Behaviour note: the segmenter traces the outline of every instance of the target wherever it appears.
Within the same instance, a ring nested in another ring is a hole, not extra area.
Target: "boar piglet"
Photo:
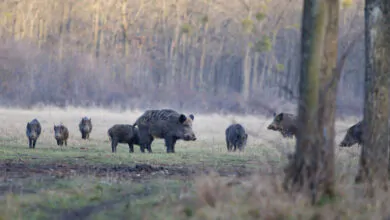
[[[134,144],[139,145],[139,133],[138,128],[128,124],[115,124],[109,129],[108,130],[108,135],[111,141],[112,153],[116,152],[116,150],[118,143],[127,143],[129,147],[129,152],[132,153],[134,152]]]

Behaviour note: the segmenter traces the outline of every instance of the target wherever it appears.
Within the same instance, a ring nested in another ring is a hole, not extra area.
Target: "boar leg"
[[[151,136],[150,136],[145,145],[144,150],[146,148],[148,152],[148,153],[152,153],[151,145],[153,141],[153,137]]]
[[[151,144],[150,142],[146,147],[146,148],[148,152],[148,153],[152,153]]]
[[[143,153],[145,153],[146,144],[140,144],[140,151]]]
[[[32,148],[32,141],[30,137],[29,140],[29,148]]]
[[[111,142],[113,143],[111,143],[112,149],[112,153],[116,152],[116,149],[118,144],[118,140],[117,140],[113,138]]]
[[[172,153],[176,152],[174,150],[174,146],[176,142],[176,138],[172,137],[166,137],[165,140],[166,149],[167,153]]]
[[[37,140],[36,138],[34,141],[33,139],[33,147],[34,149],[37,141]]]
[[[226,142],[227,150],[230,151],[230,146],[229,141],[226,137]]]
[[[151,146],[150,146],[153,140],[152,136],[149,133],[148,128],[143,127],[139,127],[139,137],[140,149],[142,153],[145,153],[145,149],[147,149],[151,154]]]
[[[128,143],[129,149],[129,153],[133,153],[134,151],[134,147],[132,142],[130,142]]]

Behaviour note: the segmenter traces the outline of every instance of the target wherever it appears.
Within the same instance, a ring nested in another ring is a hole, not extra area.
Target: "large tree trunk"
[[[339,0],[328,0],[326,6],[327,21],[324,45],[324,51],[321,75],[320,78],[321,85],[318,116],[318,132],[320,133],[319,146],[322,152],[318,162],[323,169],[320,176],[316,176],[322,181],[317,182],[322,185],[322,189],[326,196],[332,197],[334,194],[334,151],[335,129],[336,98],[339,79],[341,74],[335,71],[341,71],[341,68],[336,68],[337,63],[339,22]]]
[[[363,144],[360,161],[360,168],[356,178],[356,182],[366,181],[371,183],[376,182],[370,186],[373,186],[378,183],[385,188],[387,188],[388,171],[387,170],[389,161],[388,154],[388,100],[388,82],[390,70],[389,60],[390,54],[390,1],[386,0],[366,0],[365,13],[365,36],[366,54],[365,90],[363,130]]]
[[[296,151],[285,171],[286,171],[284,186],[286,190],[295,190],[310,194],[312,198],[312,203],[316,202],[318,196],[333,196],[334,174],[334,116],[335,110],[336,84],[329,87],[329,83],[332,82],[333,74],[336,65],[337,57],[338,17],[338,0],[330,0],[326,1],[318,0],[305,0],[302,24],[301,52],[302,54],[299,91],[300,95],[298,110],[298,128]],[[319,78],[322,82],[320,85]]]

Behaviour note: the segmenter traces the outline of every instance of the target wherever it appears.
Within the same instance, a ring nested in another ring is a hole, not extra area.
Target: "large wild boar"
[[[144,114],[139,117],[134,124],[134,126],[138,126],[139,129],[140,139],[141,152],[144,152],[146,148],[150,154],[152,151],[151,144],[155,138],[160,138],[165,140],[166,150],[167,153],[174,153],[175,151],[174,147],[177,140],[181,139],[187,141],[195,141],[196,137],[192,129],[192,125],[194,117],[191,113],[188,117],[173,110],[169,109],[164,109],[160,110],[148,110],[144,112]]]
[[[129,152],[132,153],[134,152],[134,144],[139,145],[139,133],[138,128],[131,125],[125,124],[117,124],[108,129],[108,136],[110,137],[112,149],[112,153],[116,152],[116,150],[118,143],[127,143],[129,147]]]
[[[64,143],[66,147],[67,145],[67,140],[69,136],[69,132],[67,128],[67,127],[62,124],[58,125],[54,125],[54,138],[56,139],[57,143],[57,145],[62,146]]]
[[[248,135],[245,131],[244,127],[240,124],[231,124],[225,131],[226,143],[228,151],[236,151],[237,147],[240,151],[244,150],[245,147],[247,142]],[[234,146],[234,150],[233,148]]]
[[[287,137],[291,138],[294,136],[296,136],[297,130],[296,120],[297,120],[295,115],[287,113],[281,113],[277,115],[274,112],[274,119],[272,123],[266,128],[270,130],[278,131],[284,136],[282,137]]]
[[[83,117],[80,122],[79,125],[79,129],[81,133],[82,137],[82,139],[89,139],[89,136],[92,130],[92,127],[91,118]]]
[[[26,136],[28,137],[29,143],[29,148],[35,148],[36,142],[39,137],[41,133],[41,126],[38,120],[37,119],[33,119],[33,120],[27,123],[26,130]]]
[[[348,129],[346,134],[343,139],[340,143],[339,146],[342,147],[350,147],[355,144],[361,145],[362,143],[363,134],[362,129],[363,131],[362,122],[363,121],[359,121],[359,122],[352,126]]]

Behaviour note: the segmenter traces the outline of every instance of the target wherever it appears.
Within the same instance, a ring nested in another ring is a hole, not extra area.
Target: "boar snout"
[[[267,128],[267,129],[272,130],[276,130],[276,126],[274,124],[270,124]]]
[[[184,138],[186,140],[191,141],[195,141],[197,139],[195,135],[193,134],[189,135],[185,135]]]
[[[30,137],[34,139],[35,138],[37,137],[37,133],[35,132],[31,132],[29,135]]]
[[[338,145],[341,147],[349,147],[353,145],[346,143],[348,142],[343,141]]]

